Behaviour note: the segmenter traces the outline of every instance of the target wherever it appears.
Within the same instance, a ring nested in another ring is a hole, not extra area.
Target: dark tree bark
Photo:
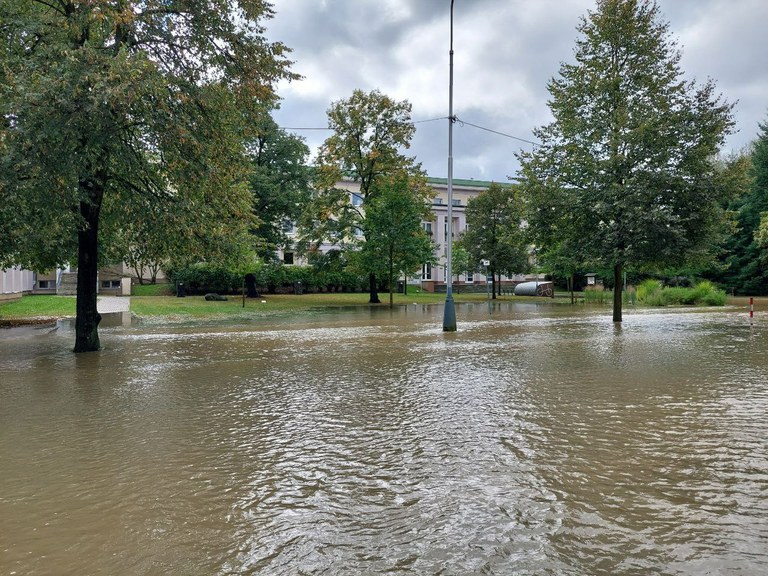
[[[614,266],[614,275],[613,298],[613,322],[622,322],[622,282],[623,264],[619,263]]]
[[[88,352],[100,350],[98,327],[101,317],[97,310],[98,254],[98,233],[100,208],[104,190],[103,186],[92,182],[85,182],[80,185],[87,193],[89,200],[80,202],[80,213],[84,221],[84,226],[78,233],[78,268],[77,281],[75,353]]]
[[[378,293],[377,281],[375,273],[370,273],[369,278],[369,290],[370,294],[369,301],[370,304],[376,304],[381,303],[379,298]]]

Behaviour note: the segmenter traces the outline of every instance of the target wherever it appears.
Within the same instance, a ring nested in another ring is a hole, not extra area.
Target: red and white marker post
[[[750,304],[749,308],[749,312],[750,324],[751,326],[753,324],[754,306],[754,298],[750,296],[749,304]]]

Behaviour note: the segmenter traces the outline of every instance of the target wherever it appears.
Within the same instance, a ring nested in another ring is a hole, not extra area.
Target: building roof
[[[487,188],[495,182],[471,179],[458,179],[454,178],[451,183],[455,186],[468,187]],[[430,184],[441,185],[447,185],[447,178],[442,178],[428,177],[426,181]],[[498,184],[503,187],[510,186],[512,184],[505,182],[496,182]]]

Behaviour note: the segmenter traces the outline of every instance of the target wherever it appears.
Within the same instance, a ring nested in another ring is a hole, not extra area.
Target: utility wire
[[[485,127],[471,123],[454,116],[454,122],[456,122],[463,126],[469,126],[498,135],[536,146],[541,146],[540,143],[515,136]],[[283,130],[304,131],[329,131],[333,129],[324,127],[281,127],[279,128]],[[448,119],[448,117],[441,117],[436,118],[414,121],[410,124],[416,124],[439,121]]]
[[[325,127],[290,127],[280,126],[279,128],[283,130],[308,131],[315,131],[332,130],[331,128]],[[413,125],[423,123],[438,121],[447,119],[447,117],[441,117],[437,118],[413,121],[409,123]]]
[[[540,143],[525,139],[501,132],[481,126],[462,120],[457,117],[455,121],[463,125],[467,125],[482,130],[516,140],[530,144],[536,146],[541,146]]]

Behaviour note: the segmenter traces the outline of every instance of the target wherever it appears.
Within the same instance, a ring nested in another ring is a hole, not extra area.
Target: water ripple
[[[434,309],[373,318],[334,319],[333,326],[211,327],[199,333],[148,328],[111,332],[105,352],[82,357],[60,352],[62,335],[5,341],[0,357],[0,462],[1,572],[9,573],[273,574],[649,574],[760,573],[768,570],[768,415],[768,334],[747,328],[730,314],[677,312],[630,313],[621,329],[601,315],[555,313],[551,308],[515,307],[505,314],[480,307],[456,334],[446,334],[431,322]]]

